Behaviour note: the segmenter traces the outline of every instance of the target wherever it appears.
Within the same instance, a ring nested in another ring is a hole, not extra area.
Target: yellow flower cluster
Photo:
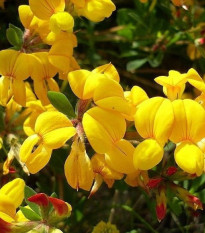
[[[108,222],[109,223],[106,223],[102,221],[98,223],[97,226],[95,226],[92,232],[93,233],[119,233],[119,230],[117,230],[116,226]]]
[[[49,161],[53,150],[64,146],[69,139],[73,139],[70,153],[65,163],[65,175],[70,186],[77,189],[91,190],[91,195],[98,189],[103,181],[111,188],[115,181],[127,176],[125,180],[130,186],[136,186],[140,180],[138,180],[139,174],[143,175],[145,181],[147,172],[162,161],[164,154],[164,147],[169,140],[177,145],[174,154],[175,160],[179,167],[187,173],[201,175],[204,170],[205,134],[205,112],[204,108],[205,94],[205,86],[204,82],[197,72],[193,69],[184,74],[174,71],[170,71],[168,76],[158,76],[155,80],[162,88],[167,98],[161,97],[149,98],[144,90],[137,86],[132,87],[130,91],[124,91],[120,83],[120,78],[116,69],[111,63],[98,67],[91,71],[80,69],[73,55],[73,49],[77,44],[77,39],[73,32],[74,22],[74,16],[83,16],[95,22],[101,21],[116,9],[111,0],[68,1],[62,0],[30,0],[28,5],[19,6],[19,13],[21,21],[25,28],[22,47],[19,51],[9,49],[0,51],[0,104],[6,107],[6,117],[8,122],[16,111],[21,111],[20,118],[25,120],[23,126],[24,130],[28,137],[23,143],[20,149],[20,162],[27,168],[30,173],[38,173]],[[77,116],[70,119],[51,105],[47,95],[48,90],[59,92],[58,82],[53,78],[58,74],[63,79],[68,82],[73,92],[79,99],[77,107]],[[195,100],[187,99],[181,100],[187,81],[203,93]],[[126,133],[130,125],[134,125],[141,142],[135,147],[126,137]],[[88,155],[85,143],[87,139],[94,152]],[[24,81],[30,77],[34,80],[32,87]],[[45,44],[44,51],[39,46]],[[12,157],[6,164],[11,164]]]

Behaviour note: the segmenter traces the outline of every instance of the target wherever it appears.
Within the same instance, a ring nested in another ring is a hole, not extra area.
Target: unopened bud
[[[152,180],[151,178],[147,184],[147,187],[150,189],[156,188],[160,183],[163,179],[161,178],[153,178]]]
[[[170,167],[166,170],[166,174],[167,176],[171,176],[176,173],[178,169],[175,167],[172,166]]]

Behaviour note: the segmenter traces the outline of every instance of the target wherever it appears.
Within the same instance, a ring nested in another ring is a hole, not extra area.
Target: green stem
[[[149,231],[154,233],[158,233],[158,231],[157,231],[145,220],[136,212],[130,207],[122,205],[121,208],[127,211],[132,213],[137,219],[147,227],[148,230],[149,228]]]

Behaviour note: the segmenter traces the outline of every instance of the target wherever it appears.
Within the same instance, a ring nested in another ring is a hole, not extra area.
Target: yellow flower
[[[149,99],[149,98],[144,90],[138,86],[133,86],[131,90],[132,91],[126,91],[125,90],[124,95],[126,99],[130,104],[130,108],[131,108],[129,116],[125,115],[125,118],[130,121],[134,121],[134,117],[136,113],[137,107],[137,106],[145,100]]]
[[[26,115],[26,118],[23,124],[23,129],[27,136],[31,136],[29,135],[35,134],[34,127],[35,129],[35,123],[39,115],[44,112],[51,111],[56,111],[56,110],[51,104],[46,106],[43,106],[41,102],[42,101],[36,100],[32,101],[29,101],[27,104],[27,108],[22,114],[22,115]]]
[[[45,21],[49,21],[49,27],[52,32],[56,33],[60,33],[61,31],[72,32],[73,30],[74,24],[74,20],[72,16],[67,12],[63,11],[65,10],[65,0],[53,0],[49,1],[45,0],[37,1],[39,0],[29,0],[29,3],[31,10],[36,17],[40,19]]]
[[[25,183],[22,179],[18,178],[17,178],[10,182],[9,182],[0,189],[0,218],[7,222],[12,222],[16,221],[16,210],[20,205],[22,202],[24,198],[24,191]]]
[[[34,128],[35,133],[27,138],[24,142],[20,149],[20,159],[26,166],[31,173],[36,173],[40,170],[47,164],[50,159],[51,155],[53,149],[59,148],[64,145],[66,141],[76,134],[76,131],[69,119],[61,113],[53,111],[55,112],[46,112],[41,114],[37,119],[35,125],[35,130]],[[35,145],[37,147],[35,150]]]
[[[83,117],[82,124],[83,122],[83,128],[85,132],[89,142],[95,151],[100,154],[105,154],[105,158],[106,162],[110,167],[118,172],[127,174],[135,171],[133,164],[133,156],[134,148],[131,143],[123,139],[126,129],[126,123],[124,117],[117,113],[112,111],[102,109],[98,107],[94,107],[86,112]]]
[[[166,96],[172,101],[181,97],[184,91],[185,87],[185,85],[186,81],[187,83],[186,74],[181,74],[177,71],[172,70],[170,71],[169,72],[169,76],[160,76],[154,79],[159,84],[163,86],[163,91]]]
[[[105,78],[101,78],[98,85],[94,91],[93,99],[96,105],[102,108],[117,112],[130,116],[131,114],[131,106],[127,100],[125,99],[123,89],[120,84],[116,81],[112,79]]]
[[[79,139],[77,139],[73,142],[70,154],[67,159],[65,163],[65,175],[68,182],[71,187],[78,190],[80,188],[81,188],[88,191],[90,190],[93,182],[94,176],[94,175],[91,162],[85,150],[85,148],[84,143]]]
[[[29,4],[34,15],[40,19],[45,20],[49,20],[51,16],[55,13],[64,11],[65,7],[65,0],[49,0],[51,1],[43,0],[40,1],[36,0],[29,0]]]
[[[34,90],[36,94],[41,101],[43,105],[48,105],[50,102],[47,96],[47,93],[49,90],[59,92],[59,88],[57,83],[53,78],[57,73],[57,69],[53,66],[50,63],[48,59],[48,53],[46,52],[38,52],[40,53],[36,53],[33,55],[37,58],[34,61],[33,65],[35,68],[32,73],[31,76],[34,81]]]
[[[25,106],[26,102],[26,89],[24,81],[26,79],[30,76],[32,70],[31,69],[31,63],[33,59],[33,56],[29,54],[25,54],[14,50],[4,50],[0,51],[0,61],[1,59],[0,68],[0,74],[2,75],[0,78],[0,101],[2,105],[6,105],[8,103],[9,99],[9,98],[13,96],[15,101],[20,104],[20,105]]]
[[[73,60],[73,49],[75,41],[75,39],[74,37],[70,37],[70,39],[66,38],[61,38],[56,40],[49,51],[48,57],[49,61],[53,66],[57,68],[62,72],[67,74],[68,72],[72,70]]]
[[[205,136],[204,128],[205,126],[205,112],[202,106],[195,101],[186,99],[187,100],[175,100],[173,103],[174,114],[175,118],[173,126],[172,134],[171,134],[170,138],[174,143],[178,143],[174,154],[176,162],[180,168],[187,172],[191,174],[197,174],[198,176],[202,174],[204,165],[204,157],[202,152],[197,145],[198,142],[202,140]]]
[[[204,80],[203,80],[195,69],[191,68],[187,73],[187,79],[190,84],[200,91],[204,93],[205,93],[205,85]]]
[[[87,18],[92,21],[97,22],[102,21],[105,17],[108,18],[116,8],[114,4],[111,0],[88,0],[90,1],[84,0],[71,0],[72,3],[73,1],[75,8],[75,9],[79,16],[83,16]]]
[[[111,188],[116,180],[118,180],[122,179],[124,175],[114,170],[106,163],[105,159],[105,155],[99,154],[95,154],[91,159],[92,166],[95,176],[95,180],[94,184],[90,193],[90,197],[91,196],[98,190],[101,185],[103,181],[107,184],[109,188]]]
[[[79,98],[84,100],[93,98],[94,92],[101,78],[107,78],[112,79],[118,82],[119,82],[119,75],[115,67],[111,64],[108,64],[98,67],[91,72],[86,70],[79,70],[71,72],[68,75],[68,80],[71,88],[75,95]]]
[[[135,126],[138,132],[142,137],[146,139],[146,140],[139,144],[136,148],[134,152],[134,165],[136,169],[145,170],[150,169],[156,165],[160,162],[163,156],[163,147],[166,142],[170,136],[174,119],[173,110],[172,105],[170,100],[160,97],[156,97],[146,100],[140,104],[137,110],[135,118]]]
[[[113,233],[120,233],[119,230],[117,230],[116,226],[108,222],[109,223],[106,223],[102,221],[98,223],[94,228],[92,232],[93,233],[108,233],[106,232]]]

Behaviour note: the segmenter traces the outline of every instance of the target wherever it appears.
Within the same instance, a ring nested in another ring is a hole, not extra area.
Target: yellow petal
[[[52,78],[51,79],[47,79],[46,81],[48,85],[49,89],[49,90],[53,91],[58,92],[60,91],[59,87],[56,81]]]
[[[63,0],[48,0],[50,1],[44,0],[40,0],[42,1],[36,0],[29,0],[29,4],[34,15],[41,19],[46,20],[47,20],[55,13],[60,11],[64,11],[65,5],[65,1]]]
[[[4,194],[0,194],[0,217],[1,215],[4,219],[8,219],[10,222],[10,219],[15,217],[16,212],[16,208],[14,203],[10,197],[8,197]]]
[[[20,20],[23,25],[26,29],[29,29],[30,27],[30,25],[34,17],[34,15],[31,10],[30,7],[31,6],[25,5],[20,5],[18,9]]]
[[[125,99],[123,90],[119,83],[111,79],[106,78],[102,78],[99,80],[99,84],[95,89],[93,98],[96,105],[98,105],[98,106],[106,109],[115,111],[126,114],[130,114],[131,110],[131,109],[128,103]]]
[[[57,34],[61,32],[61,31],[68,32],[72,32],[73,30],[74,24],[74,20],[72,16],[67,12],[58,12],[54,14],[53,14],[50,19],[50,23],[49,21],[51,31]]]
[[[48,147],[52,149],[56,149],[62,147],[66,142],[68,140],[73,136],[76,134],[76,129],[73,127],[64,127],[62,128],[57,129],[50,131],[52,132],[45,133],[43,136],[43,143]]]
[[[116,8],[114,4],[111,0],[94,0],[86,2],[86,4],[84,8],[77,10],[80,15],[84,16],[90,20],[94,22],[98,22],[103,20],[105,17],[109,17]]]
[[[62,39],[55,42],[50,49],[48,58],[50,63],[54,66],[62,71],[62,72],[67,73],[70,69],[73,52],[73,45],[70,41]],[[63,44],[64,46],[61,45]]]
[[[150,139],[146,139],[137,146],[134,152],[134,160],[133,158],[134,166],[135,168],[141,170],[148,170],[152,168],[158,164],[162,160],[163,154],[163,147],[159,145],[159,144],[156,140]]]
[[[172,133],[170,137],[171,140],[176,143],[187,140],[189,140],[195,143],[196,143],[205,137],[204,126],[205,128],[205,111],[201,105],[196,102],[192,100],[187,99],[185,100],[175,100],[173,103],[173,107],[175,119],[174,121]]]
[[[119,140],[124,136],[126,128],[126,123],[124,119],[120,114],[105,110],[98,107],[96,107],[89,110],[84,114],[83,119],[83,127],[87,137],[91,145],[96,152],[102,154],[108,152],[113,142],[115,142]]]
[[[17,178],[12,181],[9,182],[0,189],[0,195],[4,194],[5,195],[10,198],[15,206],[15,208],[19,207],[22,202],[24,198],[24,193],[25,183],[23,179]]]
[[[50,102],[47,96],[47,89],[46,84],[44,80],[34,80],[34,90],[37,96],[41,101],[43,105],[48,105]]]
[[[40,139],[38,135],[37,134],[33,134],[35,135],[30,136],[25,140],[20,149],[20,157],[21,161],[25,163],[30,156],[34,147],[38,142]]]
[[[136,128],[140,135],[144,138],[155,138],[159,143],[163,144],[167,141],[169,136],[170,136],[173,124],[174,117],[172,105],[170,101],[170,100],[162,98],[163,97],[155,97],[150,99],[146,100],[142,103],[140,105],[136,113],[135,120],[135,124]]]
[[[11,83],[9,78],[7,77],[2,76],[1,78],[0,76],[0,104],[4,106],[6,106],[8,102],[11,95],[10,88],[10,83]]]
[[[140,104],[142,102],[148,99],[149,98],[144,90],[138,86],[133,86],[131,90],[131,101],[134,106],[136,106]]]
[[[103,178],[104,179],[112,179],[119,180],[123,178],[123,174],[118,172],[113,169],[106,163],[105,159],[105,155],[100,154],[96,154],[91,158],[91,162],[92,164],[93,170],[96,174],[100,174]]]
[[[39,135],[44,135],[56,129],[58,129],[72,126],[72,124],[70,120],[63,114],[59,112],[44,112],[37,118],[35,126],[35,132],[41,134]]]
[[[37,52],[39,53],[34,53],[35,58],[33,62],[33,65],[35,68],[32,73],[31,78],[35,80],[41,80],[53,78],[57,73],[59,71],[49,62],[48,57],[48,52]]]
[[[67,159],[65,163],[65,175],[68,182],[71,187],[78,190],[80,188],[85,190],[88,191],[90,190],[93,182],[94,176],[91,162],[87,154],[86,153],[83,143],[80,141],[75,140],[72,145],[71,152]]]
[[[42,168],[46,166],[46,165],[49,161],[51,156],[52,150],[43,145],[39,145],[37,149],[31,154],[30,155],[25,162],[26,166],[28,169],[30,173],[34,174],[41,170]]]
[[[203,80],[197,72],[197,71],[192,68],[188,71],[187,76],[188,82],[197,89],[201,91],[201,92],[205,92],[205,84]]]
[[[0,51],[0,61],[1,59],[0,68],[0,74],[4,76],[10,76],[10,74],[14,73],[12,72],[16,61],[20,53],[20,52],[13,50],[4,50]]]
[[[181,143],[176,147],[174,155],[175,157],[176,162],[181,169],[188,173],[193,174],[197,174],[197,176],[200,176],[202,174],[204,166],[204,156],[202,151],[195,145],[189,142],[185,142]]]
[[[119,140],[119,141],[112,145],[112,147],[105,155],[105,159],[108,165],[113,169],[121,173],[127,174],[135,172],[136,170],[133,165],[133,160],[134,146],[129,142],[123,139]]]
[[[106,64],[98,67],[93,70],[92,73],[98,73],[106,75],[104,76],[106,77],[114,80],[118,82],[119,84],[120,79],[119,74],[117,70],[114,66],[113,64],[109,63],[110,64]]]
[[[71,72],[68,75],[68,81],[72,90],[77,97],[81,99],[84,99],[84,89],[85,83],[88,78],[90,74],[90,72],[86,70],[79,70]]]
[[[19,79],[14,79],[12,87],[13,91],[14,100],[19,104],[22,106],[25,106],[26,104],[26,89],[24,81],[18,80]]]
[[[14,221],[14,218],[10,217],[9,215],[4,213],[0,211],[0,218],[4,220],[5,221],[10,223]],[[7,208],[7,207],[6,206],[6,208]]]
[[[140,174],[140,171],[138,170],[134,171],[136,172],[127,175],[124,181],[130,186],[133,187],[137,187],[138,185],[138,178]]]

